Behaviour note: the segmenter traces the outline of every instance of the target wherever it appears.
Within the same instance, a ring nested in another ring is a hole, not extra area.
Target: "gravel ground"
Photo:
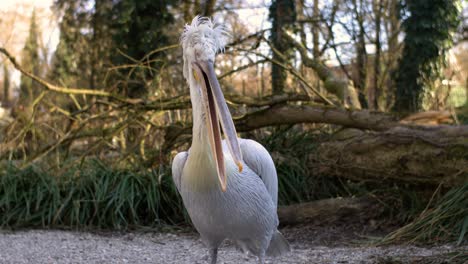
[[[84,263],[88,264],[99,263],[187,263],[208,263],[207,252],[195,233],[149,233],[133,232],[123,233],[109,232],[97,233],[51,230],[28,230],[26,231],[0,231],[0,263],[13,263],[17,264],[28,263]],[[341,239],[335,239],[334,235],[339,234],[341,230],[320,230],[315,233],[311,230],[303,229],[282,230],[286,237],[290,240],[293,251],[289,254],[276,259],[269,259],[266,263],[412,263],[416,259],[462,250],[449,245],[429,248],[423,248],[410,246],[370,247],[352,245],[342,242],[350,238],[345,236]],[[229,243],[225,243],[219,253],[218,263],[232,264],[237,263],[256,263],[256,258],[236,251]],[[394,258],[398,258],[400,262],[387,262]],[[461,248],[468,251],[468,247]]]

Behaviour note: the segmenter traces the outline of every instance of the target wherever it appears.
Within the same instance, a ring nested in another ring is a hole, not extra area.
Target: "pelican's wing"
[[[172,164],[172,174],[173,180],[179,192],[180,192],[181,186],[181,181],[183,169],[185,165],[188,156],[188,152],[179,152],[174,158]]]
[[[261,178],[273,201],[277,206],[278,188],[278,182],[276,170],[275,166],[271,157],[268,151],[259,143],[253,140],[245,139],[240,139],[240,146],[243,158],[244,163]]]

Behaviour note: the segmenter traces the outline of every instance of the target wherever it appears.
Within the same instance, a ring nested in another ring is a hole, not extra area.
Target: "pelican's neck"
[[[209,141],[207,127],[207,118],[206,113],[204,109],[204,104],[201,93],[201,88],[197,82],[192,77],[189,83],[190,85],[190,94],[192,106],[193,121],[192,138],[192,142],[191,151],[202,152],[199,154],[205,154],[211,156],[210,142]]]
[[[201,93],[201,89],[195,80],[191,80],[190,85],[190,95],[191,99],[193,116],[192,143],[189,156],[184,169],[186,169],[191,172],[186,174],[184,177],[186,182],[192,191],[204,191],[216,189],[220,189],[216,171],[216,164],[213,157],[208,136],[207,118],[204,104]]]

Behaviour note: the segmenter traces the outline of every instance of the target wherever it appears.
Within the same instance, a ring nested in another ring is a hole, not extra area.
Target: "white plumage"
[[[197,16],[192,20],[191,24],[186,24],[180,39],[184,52],[183,56],[184,62],[184,67],[183,76],[189,81],[188,63],[195,57],[194,50],[203,50],[203,53],[198,54],[201,59],[214,59],[215,55],[218,51],[224,52],[224,48],[227,40],[228,34],[224,25],[220,24],[214,24],[209,18]]]
[[[277,256],[289,251],[289,244],[278,231],[277,202],[278,185],[276,171],[270,155],[263,146],[252,140],[237,138],[234,125],[214,72],[214,60],[216,52],[224,48],[227,35],[223,26],[213,24],[210,19],[196,17],[190,25],[186,25],[181,38],[184,56],[184,76],[189,84],[193,113],[193,138],[191,147],[188,152],[181,152],[176,155],[172,165],[173,179],[195,227],[200,234],[203,241],[209,249],[212,263],[216,263],[218,247],[225,238],[231,239],[241,248],[249,251],[259,257],[259,261],[263,264],[265,255]],[[221,140],[219,123],[221,123],[226,140]]]

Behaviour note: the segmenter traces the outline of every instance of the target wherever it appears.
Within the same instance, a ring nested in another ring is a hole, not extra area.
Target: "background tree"
[[[106,76],[111,63],[110,58],[113,52],[112,25],[110,25],[112,18],[113,0],[95,0],[94,11],[90,16],[90,33],[88,33],[87,40],[89,48],[89,86],[92,89],[101,89],[106,86]]]
[[[134,64],[145,57],[149,53],[159,47],[163,47],[169,45],[169,39],[167,35],[167,31],[174,20],[173,16],[169,11],[169,7],[172,1],[132,0],[121,0],[114,4],[112,11],[114,20],[112,21],[113,37],[113,41],[117,50],[111,57],[111,61],[115,65]],[[118,79],[121,80],[118,84],[119,90],[131,97],[145,97],[155,85],[153,81],[157,79],[159,68],[164,67],[166,62],[158,59],[166,53],[161,52],[144,61],[144,67],[139,67],[135,69],[125,68],[117,71]]]
[[[373,11],[375,19],[375,33],[374,40],[375,50],[374,61],[373,80],[373,84],[369,87],[368,96],[368,107],[372,110],[379,109],[379,104],[378,99],[381,93],[381,85],[380,81],[381,77],[381,58],[382,46],[381,33],[383,12],[384,4],[384,0],[375,0],[372,4]]]
[[[2,106],[5,107],[9,105],[10,89],[10,74],[7,67],[6,62],[3,66],[3,91]]]
[[[205,2],[204,11],[202,15],[205,16],[211,17],[212,16],[214,12],[214,8],[216,3],[216,0],[206,0]]]
[[[366,9],[370,4],[362,0],[351,0],[351,10],[354,15],[353,23],[351,23],[352,27],[352,34],[356,47],[356,68],[357,73],[354,79],[355,85],[359,92],[359,99],[362,106],[367,109],[367,103],[366,99],[364,95],[367,88],[368,67],[368,54],[366,48],[366,39],[365,16],[366,14],[371,13]]]
[[[423,109],[423,102],[424,92],[434,86],[434,82],[440,77],[445,58],[445,54],[447,50],[452,44],[452,37],[457,28],[459,21],[459,11],[458,7],[459,1],[455,0],[435,0],[430,2],[423,0],[403,1],[407,17],[403,22],[402,26],[405,33],[403,53],[399,62],[398,68],[395,72],[396,99],[394,107],[395,111],[415,112]]]
[[[41,60],[39,54],[39,44],[38,40],[39,36],[39,30],[36,21],[36,15],[35,10],[33,10],[30,23],[29,34],[22,52],[22,58],[21,62],[22,66],[28,71],[38,76],[42,75],[41,74],[40,70]],[[21,78],[20,91],[19,100],[20,104],[26,105],[30,105],[34,99],[38,96],[40,91],[42,88],[35,82],[26,76],[22,75]]]
[[[69,87],[87,87],[89,83],[85,81],[86,79],[88,64],[85,59],[89,50],[84,36],[82,32],[87,28],[87,19],[88,15],[83,11],[87,1],[79,1],[57,0],[54,5],[56,12],[61,14],[61,20],[59,24],[60,36],[58,45],[52,59],[52,65],[49,74],[49,79],[57,84]],[[83,73],[80,68],[85,68]]]
[[[283,35],[285,30],[292,26],[296,19],[295,1],[291,0],[276,0],[272,2],[269,11],[269,17],[272,23],[271,36],[271,41],[273,46],[277,52],[273,51],[272,59],[277,62],[284,63],[290,58],[292,45]],[[287,73],[282,67],[274,63],[271,66],[272,90],[273,94],[280,94],[284,92],[286,83]]]

